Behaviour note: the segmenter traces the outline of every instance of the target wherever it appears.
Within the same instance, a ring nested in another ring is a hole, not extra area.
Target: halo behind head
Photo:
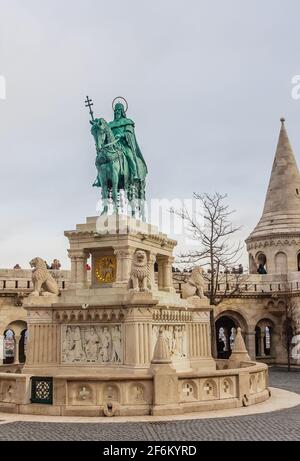
[[[115,98],[112,103],[112,107],[115,112],[115,107],[117,103],[120,103],[124,105],[125,102],[125,105],[124,109],[125,113],[127,112],[128,108],[128,103],[126,99],[121,96],[119,96]]]

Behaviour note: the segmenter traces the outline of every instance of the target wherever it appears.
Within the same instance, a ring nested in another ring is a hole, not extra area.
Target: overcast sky
[[[67,244],[63,232],[95,214],[99,191],[91,186],[95,178],[94,149],[84,102],[86,94],[93,98],[96,115],[112,120],[111,100],[121,94],[129,101],[128,116],[135,120],[137,138],[149,168],[147,194],[149,198],[190,198],[193,192],[228,192],[230,205],[237,210],[235,220],[244,227],[240,236],[243,240],[256,224],[261,214],[279,132],[281,115],[285,115],[289,134],[297,159],[300,154],[300,101],[291,98],[292,76],[300,74],[300,49],[299,30],[300,4],[298,0],[125,0],[0,0],[0,74],[6,78],[7,98],[0,101],[1,205],[0,250],[0,267],[11,267],[17,262],[26,268],[31,258],[38,255],[50,261],[57,257],[68,267]]]

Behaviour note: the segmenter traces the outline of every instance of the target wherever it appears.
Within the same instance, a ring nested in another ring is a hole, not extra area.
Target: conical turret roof
[[[298,168],[285,126],[285,119],[281,118],[281,128],[274,161],[266,197],[262,216],[259,222],[247,240],[276,234],[287,234],[300,233],[300,177]]]

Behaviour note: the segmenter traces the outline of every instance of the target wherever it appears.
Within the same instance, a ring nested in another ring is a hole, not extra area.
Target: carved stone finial
[[[159,331],[159,333],[154,350],[152,362],[151,360],[152,365],[153,364],[167,364],[171,363],[171,361],[169,349],[164,335],[164,331],[162,327],[161,327]]]
[[[238,326],[234,344],[232,349],[232,353],[246,353],[248,354],[243,337],[241,332],[241,328],[239,327]]]
[[[283,125],[285,121],[285,118],[283,117],[281,117],[280,120]]]
[[[237,330],[237,331],[234,343],[232,350],[232,353],[228,361],[232,363],[232,365],[239,366],[240,362],[245,361],[249,361],[250,359],[241,331],[241,330],[240,326]]]

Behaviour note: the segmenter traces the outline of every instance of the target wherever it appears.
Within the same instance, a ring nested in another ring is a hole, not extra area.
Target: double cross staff
[[[85,102],[85,107],[88,107],[89,108],[89,112],[91,117],[91,120],[94,121],[94,117],[92,109],[93,104],[92,99],[90,99],[87,95],[87,98]]]

